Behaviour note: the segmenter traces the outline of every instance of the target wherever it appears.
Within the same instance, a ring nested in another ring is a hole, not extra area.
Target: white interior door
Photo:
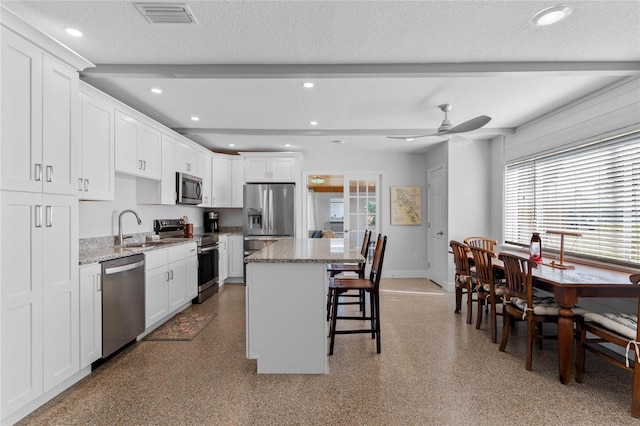
[[[447,260],[447,252],[444,235],[445,220],[444,195],[444,166],[442,165],[428,171],[428,180],[427,184],[428,196],[428,239],[429,243],[428,256],[428,278],[443,287],[445,286],[445,263]]]
[[[371,239],[374,242],[380,230],[380,175],[344,175],[344,238],[351,245],[360,249],[362,242],[365,230],[369,230],[373,232]]]

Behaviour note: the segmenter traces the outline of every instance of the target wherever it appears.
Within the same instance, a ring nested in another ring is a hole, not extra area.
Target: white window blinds
[[[640,266],[640,130],[625,135],[555,153],[508,164],[505,171],[505,242],[528,245],[533,232],[541,232],[543,251],[559,250],[559,235],[545,235],[546,230],[561,230],[581,233],[583,237],[565,237],[565,253]]]

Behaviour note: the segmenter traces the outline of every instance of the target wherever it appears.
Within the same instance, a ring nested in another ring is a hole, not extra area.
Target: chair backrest
[[[537,263],[529,259],[514,254],[506,253],[502,253],[497,257],[503,261],[506,283],[506,290],[505,299],[509,300],[511,296],[517,297],[527,301],[527,306],[533,306],[532,269],[537,267]]]
[[[494,283],[493,266],[492,259],[496,257],[493,251],[488,250],[475,246],[468,246],[473,256],[476,275],[476,278],[480,286],[489,285],[491,294],[493,297],[495,293]]]
[[[384,257],[386,247],[387,237],[379,234],[377,240],[373,260],[370,274],[369,279],[374,285],[377,290],[381,277],[382,268]]]
[[[461,276],[466,276],[470,275],[470,271],[469,258],[467,254],[468,250],[468,246],[455,240],[450,240],[450,246],[453,253],[456,272],[455,271],[456,275]]]
[[[497,245],[497,241],[486,237],[469,237],[464,239],[464,243],[469,246],[473,246],[485,249],[486,250],[494,251],[494,247]]]
[[[358,275],[361,279],[365,277],[365,268],[366,268],[368,252],[371,234],[371,230],[365,230],[363,241],[361,249],[361,254],[364,258],[364,261],[359,263],[358,266],[359,266]]]
[[[638,274],[634,274],[629,277],[630,281],[634,284],[639,286],[638,291],[639,291],[638,304],[638,310],[637,314],[639,319],[640,317],[640,273]],[[640,327],[636,327],[636,341],[640,341]]]

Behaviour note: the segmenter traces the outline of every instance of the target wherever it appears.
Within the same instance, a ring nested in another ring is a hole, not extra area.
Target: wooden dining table
[[[547,291],[553,294],[557,302],[560,306],[557,330],[558,334],[558,370],[561,383],[570,384],[572,375],[573,363],[574,333],[573,309],[581,297],[634,298],[639,298],[639,288],[630,282],[629,278],[632,273],[600,266],[572,263],[573,269],[561,269],[542,263],[532,271],[534,287]],[[504,270],[503,262],[497,256],[493,260],[494,269]],[[523,256],[521,252],[505,252]]]

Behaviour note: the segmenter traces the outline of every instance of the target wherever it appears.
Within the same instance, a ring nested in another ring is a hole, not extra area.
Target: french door
[[[373,232],[371,241],[375,241],[380,231],[380,175],[370,174],[372,175],[344,175],[344,235],[345,241],[351,245],[360,249],[362,244],[365,230],[369,230]]]

